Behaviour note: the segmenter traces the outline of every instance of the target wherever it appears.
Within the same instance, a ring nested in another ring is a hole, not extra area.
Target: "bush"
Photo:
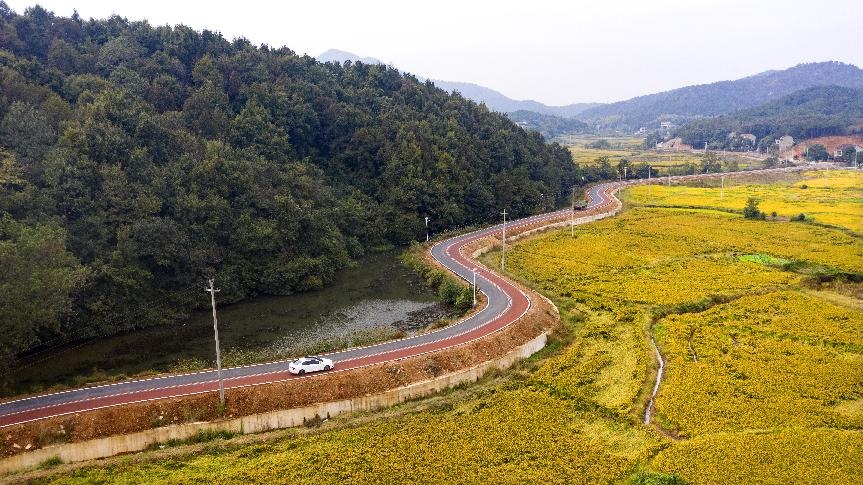
[[[808,189],[808,185],[807,184],[803,184],[799,187],[802,189]]]
[[[774,221],[777,217],[777,213],[776,211],[772,211],[771,213],[771,217]]]
[[[796,221],[800,222],[805,221],[806,217],[804,213],[801,213],[795,216],[792,216],[790,220],[792,221]]]
[[[749,219],[757,219],[761,218],[762,214],[758,207],[758,199],[754,197],[750,197],[747,201],[746,205],[743,210],[744,218]]]
[[[472,305],[472,291],[471,287],[443,270],[427,264],[423,257],[424,248],[421,244],[412,243],[410,248],[402,254],[402,262],[414,271],[423,276],[429,287],[435,289],[441,301],[462,312],[468,310]]]

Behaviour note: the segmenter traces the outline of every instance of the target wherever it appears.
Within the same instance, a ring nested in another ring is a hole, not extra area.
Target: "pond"
[[[378,339],[412,334],[451,314],[451,310],[438,302],[434,294],[419,277],[400,263],[396,251],[372,255],[358,262],[356,266],[340,273],[335,282],[322,290],[287,296],[257,298],[246,302],[220,307],[217,302],[220,338],[224,365],[288,357],[316,347],[365,343],[362,339]],[[26,363],[6,382],[2,394],[8,396],[116,379],[147,373],[189,370],[215,364],[215,349],[211,311],[200,311],[181,324],[142,329],[67,348],[35,362]],[[202,283],[201,299],[207,299]]]

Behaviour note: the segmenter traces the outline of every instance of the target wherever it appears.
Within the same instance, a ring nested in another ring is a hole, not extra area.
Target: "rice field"
[[[603,157],[608,157],[610,164],[615,165],[624,158],[635,164],[649,164],[654,167],[659,168],[675,167],[690,164],[699,165],[704,154],[690,151],[670,152],[640,149],[640,147],[617,149],[591,149],[582,145],[568,147],[574,162],[578,165],[588,166],[597,164],[599,159]],[[725,160],[736,160],[741,169],[760,166],[758,161],[733,153],[719,153],[720,159]]]
[[[791,184],[781,180],[766,184],[751,183],[744,179],[726,177],[724,189],[720,186],[706,188],[694,186],[670,185],[639,186],[627,190],[625,196],[627,201],[654,206],[701,207],[712,207],[735,210],[742,210],[748,198],[753,197],[758,198],[760,209],[768,214],[776,212],[777,216],[787,218],[803,213],[807,219],[820,223],[842,227],[863,234],[863,172],[847,170],[805,172],[802,177],[794,176]]]
[[[845,308],[816,297],[793,291],[781,291],[744,297],[726,304],[718,305],[704,312],[672,315],[657,322],[655,333],[666,356],[668,372],[656,402],[656,416],[666,427],[689,437],[713,433],[784,427],[863,429],[863,412],[854,409],[855,403],[863,402],[863,312]]]

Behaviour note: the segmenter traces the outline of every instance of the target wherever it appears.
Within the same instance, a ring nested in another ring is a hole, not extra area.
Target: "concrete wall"
[[[546,345],[547,334],[543,333],[501,357],[460,371],[377,394],[339,401],[317,404],[299,408],[271,412],[220,421],[180,424],[124,435],[114,436],[83,442],[53,445],[0,460],[0,473],[13,472],[37,465],[46,460],[57,457],[67,463],[85,461],[143,450],[149,446],[170,440],[183,440],[203,431],[229,431],[241,433],[255,433],[275,429],[297,426],[317,417],[326,418],[347,412],[375,410],[429,395],[460,384],[476,381],[491,369],[504,369],[542,349]]]

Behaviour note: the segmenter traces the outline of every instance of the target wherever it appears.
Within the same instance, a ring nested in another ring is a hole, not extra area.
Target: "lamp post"
[[[505,209],[502,213],[503,217],[502,236],[502,244],[501,267],[502,274],[505,270],[505,262],[506,240],[506,217],[507,213]]]
[[[428,223],[430,218],[427,215],[425,218],[426,237],[426,242],[429,242],[430,237],[429,239]]]
[[[473,276],[473,307],[475,307],[477,303],[476,294],[477,288],[476,283],[476,279],[477,269],[475,266],[472,270]]]

